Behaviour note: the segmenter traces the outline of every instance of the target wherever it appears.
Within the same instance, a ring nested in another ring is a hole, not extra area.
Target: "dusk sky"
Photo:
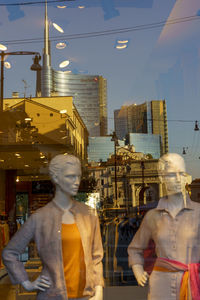
[[[186,161],[187,171],[195,178],[200,178],[200,131],[194,131],[195,121],[200,121],[200,0],[92,0],[54,1],[48,0],[48,15],[50,23],[50,32],[52,63],[54,69],[59,70],[59,64],[64,60],[69,60],[71,64],[63,71],[70,70],[75,73],[82,73],[94,75],[101,75],[108,80],[108,104],[109,134],[113,129],[113,110],[119,108],[123,105],[134,103],[138,104],[147,101],[165,99],[167,104],[169,139],[170,152],[176,152],[181,154],[184,146],[187,153],[184,157]],[[9,51],[39,51],[42,55],[43,43],[44,19],[44,0],[0,0],[0,43],[6,45]],[[12,69],[5,69],[5,90],[4,97],[11,97],[13,92],[19,92],[20,96],[24,96],[24,79],[27,83],[26,96],[35,96],[35,73],[30,70],[32,56],[11,56],[6,59],[12,64]],[[115,49],[117,40],[128,40],[128,48],[121,50]],[[64,33],[59,33],[51,24],[55,23],[64,29]],[[63,49],[56,49],[57,42],[64,42],[68,45]],[[89,37],[85,37],[84,33],[95,33]],[[22,3],[29,3],[29,5],[10,5]],[[58,8],[57,5],[66,6],[65,8]]]

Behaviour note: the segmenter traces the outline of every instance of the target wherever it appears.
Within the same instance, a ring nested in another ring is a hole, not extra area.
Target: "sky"
[[[101,75],[107,79],[108,87],[108,107],[109,133],[113,131],[113,109],[119,109],[122,105],[134,103],[140,104],[146,101],[165,99],[167,106],[169,141],[170,152],[182,153],[184,146],[186,150],[185,160],[188,172],[195,178],[200,178],[200,131],[194,131],[195,121],[200,122],[200,87],[199,83],[200,75],[200,2],[196,0],[92,0],[57,1],[48,1],[48,14],[50,25],[52,64],[53,69],[59,70],[59,64],[64,60],[69,60],[70,64],[65,70],[93,75]],[[44,17],[44,5],[43,0],[0,0],[0,42],[8,47],[8,51],[37,51],[42,54],[43,45]],[[22,97],[25,91],[24,79],[27,85],[26,96],[35,95],[35,73],[30,68],[32,61],[32,56],[11,56],[6,59],[12,64],[12,69],[5,69],[4,97],[11,97],[14,91],[19,92]],[[117,40],[128,40],[128,47],[122,50],[115,49]],[[67,44],[66,48],[60,50],[55,47],[58,42],[63,42]],[[63,28],[64,33],[60,33],[52,26],[54,22]],[[20,3],[29,3],[29,5],[12,5]],[[89,37],[84,35],[85,33],[94,34]],[[58,6],[65,6],[65,8],[58,8]]]

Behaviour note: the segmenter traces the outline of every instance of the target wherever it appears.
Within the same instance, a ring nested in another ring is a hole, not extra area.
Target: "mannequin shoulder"
[[[144,217],[143,222],[144,223],[149,226],[151,227],[154,223],[155,225],[156,220],[160,217],[160,213],[159,211],[155,209],[152,209],[150,210],[146,213]]]
[[[96,210],[93,208],[89,206],[82,202],[78,202],[78,200],[76,204],[77,209],[79,212],[87,215],[96,216],[97,214]]]

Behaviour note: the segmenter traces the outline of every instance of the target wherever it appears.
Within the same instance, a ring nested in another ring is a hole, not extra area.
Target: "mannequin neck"
[[[175,217],[178,212],[184,207],[184,201],[182,193],[175,193],[177,194],[168,195],[166,200],[167,202],[168,209],[173,216]]]
[[[71,196],[69,194],[65,193],[58,187],[57,186],[55,194],[54,199],[53,199],[56,204],[61,208],[64,210],[68,210],[70,209],[72,205],[72,201],[73,201]]]

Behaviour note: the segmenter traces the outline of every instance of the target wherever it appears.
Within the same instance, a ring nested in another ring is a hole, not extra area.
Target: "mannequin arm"
[[[103,300],[103,287],[101,286],[96,286],[95,289],[95,295],[91,298],[89,299],[92,300]]]
[[[44,291],[48,288],[49,288],[51,284],[50,283],[49,278],[45,276],[38,276],[36,280],[32,282],[28,280],[25,281],[21,283],[21,284],[25,290],[29,291],[33,291],[37,290]]]
[[[144,287],[147,283],[149,276],[147,272],[145,271],[144,270],[143,265],[137,264],[135,265],[133,265],[132,268],[133,272],[138,283],[138,285],[142,286]]]

